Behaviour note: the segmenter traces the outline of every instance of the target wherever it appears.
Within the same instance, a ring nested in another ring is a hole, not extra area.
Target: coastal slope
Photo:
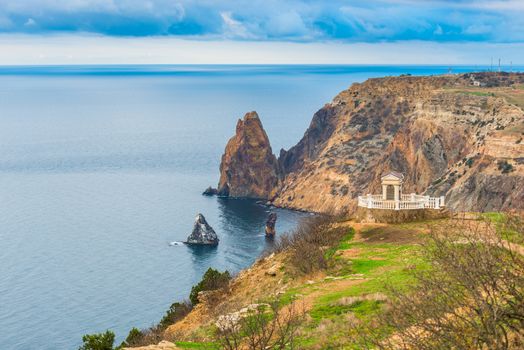
[[[234,196],[273,198],[273,204],[280,207],[318,212],[346,213],[355,209],[358,195],[380,192],[380,176],[391,169],[405,174],[404,193],[413,192],[437,196],[445,195],[448,207],[455,210],[486,211],[524,208],[524,82],[524,74],[511,73],[474,73],[470,74],[420,77],[408,76],[378,78],[355,84],[338,95],[315,114],[302,139],[292,149],[279,151],[278,166],[274,163],[269,144],[262,136],[263,156],[250,165],[247,157],[231,161],[229,157],[240,132],[237,125],[237,136],[228,143],[221,167],[221,183],[235,183]],[[256,175],[245,171],[256,170]]]

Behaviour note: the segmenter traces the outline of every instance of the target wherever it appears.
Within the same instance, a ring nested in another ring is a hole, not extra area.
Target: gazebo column
[[[383,184],[382,185],[382,196],[383,200],[387,200],[387,185]]]
[[[400,208],[399,202],[400,200],[400,186],[398,185],[394,185],[394,194],[395,206],[395,210],[399,210]]]

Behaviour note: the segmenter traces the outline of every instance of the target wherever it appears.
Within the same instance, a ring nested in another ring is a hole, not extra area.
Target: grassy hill
[[[284,239],[273,252],[269,252],[250,268],[243,271],[221,288],[200,292],[197,303],[173,324],[160,329],[143,331],[133,344],[156,343],[161,339],[169,341],[143,349],[262,349],[263,340],[270,349],[435,349],[466,348],[521,349],[524,333],[524,247],[522,218],[514,215],[493,213],[400,224],[365,224],[349,220],[331,219],[315,220],[300,227],[291,239]],[[235,347],[230,344],[233,338],[241,345]]]

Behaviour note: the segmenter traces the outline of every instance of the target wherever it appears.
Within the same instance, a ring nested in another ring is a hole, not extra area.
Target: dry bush
[[[290,350],[297,349],[296,344],[296,340],[298,333],[298,329],[304,320],[305,312],[303,307],[300,307],[293,303],[282,309],[278,300],[268,304],[254,304],[254,307],[248,308],[243,316],[237,317],[229,317],[223,318],[219,326],[217,326],[215,333],[215,342],[221,345],[221,349],[230,350],[248,349],[251,350],[264,350],[268,349],[279,350]]]
[[[146,329],[132,328],[122,345],[123,346],[130,347],[147,346],[145,345],[155,344],[164,339],[164,332],[168,326],[177,322],[182,319],[191,312],[193,306],[189,300],[181,302],[176,302],[172,304],[159,323]]]
[[[390,349],[493,349],[524,349],[524,257],[515,245],[510,245],[491,223],[479,221],[453,220],[446,224],[439,224],[431,229],[430,239],[425,248],[426,259],[431,263],[430,267],[422,271],[414,272],[415,282],[409,292],[390,287],[391,298],[386,313],[370,327],[359,329],[361,343],[367,348]],[[523,228],[521,219],[509,216],[505,220],[508,225],[512,225],[512,234],[524,237]],[[384,337],[385,333],[394,335]]]
[[[290,252],[290,265],[300,272],[305,274],[328,267],[328,260],[325,253],[327,249],[332,247],[340,242],[349,232],[347,227],[338,227],[332,224],[336,221],[333,217],[321,216],[305,219],[299,225],[291,234],[281,237],[274,247],[272,252],[279,252],[286,251]]]

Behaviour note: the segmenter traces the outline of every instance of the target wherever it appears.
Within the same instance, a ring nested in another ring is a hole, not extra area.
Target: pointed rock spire
[[[213,229],[207,222],[203,215],[199,213],[196,217],[192,233],[188,237],[185,243],[189,244],[200,245],[218,245],[219,241],[218,237],[216,233]]]

